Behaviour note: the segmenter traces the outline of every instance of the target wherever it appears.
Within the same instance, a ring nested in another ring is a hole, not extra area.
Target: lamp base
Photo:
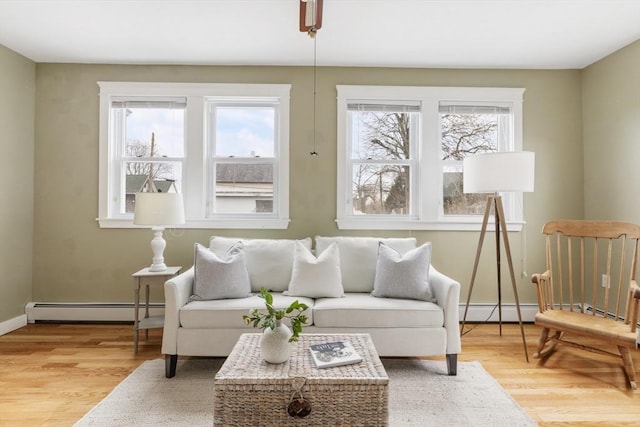
[[[149,272],[157,272],[166,270],[167,266],[164,262],[163,252],[166,246],[166,242],[163,237],[164,227],[153,227],[152,230],[154,234],[154,237],[151,241],[151,246],[153,254],[152,264],[149,268]]]
[[[167,270],[168,266],[164,263],[159,263],[161,264],[153,264],[150,266],[148,271],[151,272],[159,272]]]

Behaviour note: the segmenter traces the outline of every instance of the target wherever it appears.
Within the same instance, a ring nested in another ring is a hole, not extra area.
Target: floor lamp
[[[502,335],[502,297],[501,274],[501,234],[505,250],[522,338],[526,361],[529,362],[515,277],[504,212],[502,197],[499,193],[506,192],[532,192],[534,188],[534,181],[535,157],[533,152],[502,152],[481,154],[466,157],[463,163],[464,177],[463,188],[465,193],[489,193],[484,214],[469,291],[461,327],[461,333],[463,332],[477,271],[484,239],[487,229],[490,212],[494,211],[495,229],[498,305],[500,336]]]

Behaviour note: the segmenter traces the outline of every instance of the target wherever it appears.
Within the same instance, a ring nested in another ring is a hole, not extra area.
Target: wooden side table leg
[[[149,295],[150,291],[150,287],[148,283],[146,284],[145,295],[145,319],[149,317],[149,301],[150,297]],[[148,341],[149,337],[149,329],[145,329],[145,341]]]
[[[139,313],[140,291],[140,279],[136,277],[136,285],[134,289],[135,296],[134,303],[134,323],[133,327],[134,343],[134,354],[138,353],[139,333],[139,328],[138,330],[139,322]]]

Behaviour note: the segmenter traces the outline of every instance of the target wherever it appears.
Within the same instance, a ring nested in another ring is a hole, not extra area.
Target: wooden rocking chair
[[[534,358],[543,358],[550,354],[559,342],[582,349],[622,358],[624,369],[632,389],[637,390],[631,349],[638,349],[640,334],[638,323],[640,300],[640,288],[635,280],[638,260],[638,242],[640,238],[640,226],[630,223],[606,221],[559,220],[549,222],[543,226],[543,233],[546,237],[546,271],[542,274],[533,274],[532,281],[536,284],[539,310],[535,317],[535,324],[543,327]],[[566,340],[565,334],[594,338],[617,346],[620,354]]]

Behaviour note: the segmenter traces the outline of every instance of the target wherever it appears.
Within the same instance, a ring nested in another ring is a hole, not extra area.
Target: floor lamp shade
[[[478,154],[466,157],[463,161],[463,187],[464,193],[473,193],[518,192],[534,192],[535,153],[523,151],[521,152],[507,152]]]
[[[152,263],[148,271],[155,272],[167,270],[167,267],[164,261],[163,253],[166,246],[166,242],[162,235],[165,226],[181,224],[185,223],[184,207],[182,193],[176,193],[142,192],[136,194],[136,199],[133,224],[151,226],[154,233],[154,237],[151,242],[151,246],[153,254]]]

